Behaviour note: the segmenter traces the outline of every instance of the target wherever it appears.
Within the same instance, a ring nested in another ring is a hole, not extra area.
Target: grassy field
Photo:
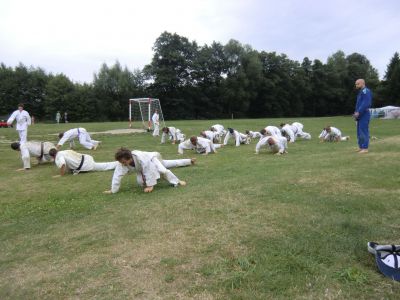
[[[370,153],[363,155],[356,154],[355,124],[350,117],[298,119],[313,136],[312,141],[300,141],[289,145],[289,154],[278,157],[264,151],[254,155],[255,142],[236,148],[231,144],[214,155],[203,156],[187,151],[184,157],[198,157],[196,166],[171,170],[189,185],[173,189],[164,181],[159,182],[153,193],[145,194],[137,187],[135,175],[125,176],[119,194],[104,196],[103,191],[109,189],[112,171],[51,178],[59,172],[53,164],[34,166],[29,172],[16,172],[22,165],[18,152],[12,151],[7,140],[17,139],[15,129],[0,129],[0,299],[61,299],[65,298],[128,299],[345,299],[397,299],[400,293],[400,284],[383,277],[377,270],[373,256],[367,252],[366,243],[371,240],[383,243],[400,243],[399,211],[400,207],[400,120],[372,120],[370,133],[378,138],[371,142]],[[160,152],[165,160],[177,158],[177,145],[162,145],[147,132],[133,135],[95,135],[103,142],[97,151],[91,152],[97,161],[111,161],[118,146]],[[169,122],[168,125],[178,127],[189,136],[218,122],[242,131],[246,129],[258,130],[267,125],[278,125],[282,119],[259,120],[186,121]],[[127,123],[89,123],[87,124],[33,125],[29,132],[30,139],[56,141],[56,136],[48,134],[79,126],[91,131],[126,128]],[[334,125],[352,138],[349,142],[320,144],[316,138],[326,124]],[[90,153],[79,145],[78,152]]]

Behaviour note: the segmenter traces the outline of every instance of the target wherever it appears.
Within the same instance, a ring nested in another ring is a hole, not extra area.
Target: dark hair
[[[285,123],[281,123],[280,126],[281,127],[285,126],[287,124]]]
[[[130,150],[126,148],[122,147],[120,149],[119,148],[115,154],[115,158],[118,162],[119,161],[123,159],[128,160],[132,159],[132,154]]]
[[[260,132],[262,135],[266,134],[267,130],[264,128],[260,130]]]
[[[232,128],[228,128],[228,132],[229,130],[230,134],[233,134],[234,133],[234,129]]]
[[[63,133],[59,133],[58,137],[61,139],[63,137],[64,133],[62,132]]]
[[[22,103],[20,103],[19,102],[18,107],[20,107],[24,108],[24,104]]]
[[[14,150],[20,150],[20,143],[18,142],[14,142],[12,143],[11,144],[11,148]]]
[[[56,150],[58,149],[53,148],[49,150],[49,154],[51,157],[55,157],[58,151]]]
[[[245,132],[246,134],[250,134],[249,130],[246,130]]]
[[[168,133],[169,132],[169,128],[168,127],[164,127],[163,126],[162,131]]]
[[[195,136],[194,136],[190,137],[191,144],[192,143],[198,142],[197,141],[197,137]]]

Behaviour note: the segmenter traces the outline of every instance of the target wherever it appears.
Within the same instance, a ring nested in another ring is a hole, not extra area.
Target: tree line
[[[77,122],[126,120],[128,113],[128,98],[145,97],[160,98],[165,119],[206,119],[235,117],[240,118],[320,116],[344,115],[353,113],[356,93],[353,82],[358,78],[364,78],[374,94],[374,107],[389,105],[400,105],[400,59],[397,51],[388,64],[383,80],[379,80],[377,71],[371,64],[367,57],[359,53],[346,54],[342,51],[338,51],[330,56],[325,63],[317,59],[312,61],[306,57],[300,62],[290,59],[287,55],[274,52],[258,51],[235,40],[231,40],[225,45],[215,42],[201,46],[185,37],[164,31],[156,40],[153,47],[153,56],[151,62],[142,69],[129,70],[118,62],[111,66],[104,64],[94,76],[92,83],[76,83],[63,74],[52,75],[39,67],[27,67],[21,63],[15,67],[7,67],[3,62],[0,66],[0,115],[7,115],[15,109],[18,103],[23,102],[27,110],[38,119],[44,121],[54,120],[57,111],[68,112],[69,120]]]

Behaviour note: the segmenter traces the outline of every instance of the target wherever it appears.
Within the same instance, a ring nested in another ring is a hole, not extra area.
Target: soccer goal
[[[157,109],[159,114],[160,127],[165,127],[165,124],[161,107],[159,99],[147,98],[135,98],[133,99],[129,99],[129,127],[132,128],[132,122],[141,122],[144,129],[151,130],[152,126],[152,116]]]

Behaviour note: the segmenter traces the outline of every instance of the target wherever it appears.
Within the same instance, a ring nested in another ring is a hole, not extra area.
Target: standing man
[[[57,111],[56,116],[56,120],[57,124],[59,124],[61,119],[61,115],[59,111]]]
[[[159,136],[159,117],[158,110],[155,110],[155,111],[152,117],[153,128],[154,128],[153,132],[153,136]]]
[[[7,121],[7,125],[10,127],[15,119],[17,124],[16,129],[18,132],[21,144],[27,142],[27,130],[29,125],[31,125],[31,118],[28,112],[24,110],[24,106],[21,102],[19,105],[18,103],[18,109],[12,113],[12,114]]]
[[[66,112],[64,112],[64,122],[67,123],[68,123],[68,113]]]
[[[357,123],[357,136],[359,148],[357,151],[359,154],[368,153],[369,139],[369,129],[370,113],[369,109],[372,103],[372,94],[370,90],[366,87],[364,79],[358,79],[355,83],[355,87],[360,90],[357,96],[356,108],[353,116]]]

